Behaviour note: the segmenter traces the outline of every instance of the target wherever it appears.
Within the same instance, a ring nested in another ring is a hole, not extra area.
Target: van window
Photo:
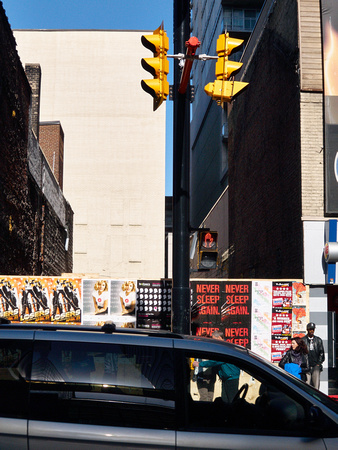
[[[73,342],[51,342],[41,341],[36,343],[33,360],[31,380],[32,408],[32,419],[117,426],[123,426],[173,429],[174,425],[175,399],[173,358],[171,349],[127,345]]]
[[[200,353],[187,356],[185,361],[188,375],[187,388],[188,429],[228,433],[289,435],[290,436],[308,436],[312,434],[306,418],[304,401],[285,391],[285,387],[274,380],[268,380],[265,374],[258,372],[256,367],[245,365],[237,360],[216,357],[212,359],[208,355]]]
[[[28,383],[27,378],[29,374],[32,354],[31,347],[31,341],[25,340],[14,340],[0,339],[0,417],[15,418],[27,418],[28,392]]]

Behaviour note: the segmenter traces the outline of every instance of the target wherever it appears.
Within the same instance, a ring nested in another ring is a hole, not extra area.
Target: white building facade
[[[141,59],[147,51],[141,44],[141,34],[151,34],[145,31],[45,30],[15,30],[14,34],[22,64],[35,62],[40,64],[42,73],[41,86],[40,121],[61,121],[65,136],[64,177],[64,193],[74,209],[74,273],[98,274],[102,277],[121,278],[160,278],[164,276],[165,202],[165,103],[154,114],[152,98],[143,91],[140,84],[142,79],[149,76],[141,67]]]

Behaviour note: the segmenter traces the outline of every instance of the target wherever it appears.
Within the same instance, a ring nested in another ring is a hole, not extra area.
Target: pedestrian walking
[[[306,374],[307,378],[306,382],[311,385],[318,389],[320,385],[320,374],[323,369],[322,365],[325,359],[324,348],[322,340],[320,337],[314,335],[314,333],[316,326],[313,322],[307,323],[307,334],[302,338],[306,344],[308,348],[309,352],[309,363],[310,369],[308,373]]]
[[[289,350],[284,354],[282,360],[279,362],[279,366],[288,372],[291,373],[304,381],[307,381],[307,374],[309,371],[308,348],[305,342],[299,337],[294,337],[291,341],[291,346]]]

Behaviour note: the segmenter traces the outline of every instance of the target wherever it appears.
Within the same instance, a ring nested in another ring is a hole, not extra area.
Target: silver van
[[[133,329],[116,329],[111,325],[97,327],[14,324],[0,324],[0,449],[22,449],[26,450],[67,449],[195,449],[338,449],[338,404],[325,395],[244,348],[212,339]],[[231,378],[223,376],[226,371],[231,372]]]

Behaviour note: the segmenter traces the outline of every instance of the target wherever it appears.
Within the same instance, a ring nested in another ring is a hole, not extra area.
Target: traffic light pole
[[[189,180],[190,164],[190,102],[186,92],[182,94],[177,91],[180,83],[181,72],[178,64],[175,60],[174,69],[174,106],[173,129],[173,268],[172,279],[173,283],[172,292],[172,331],[189,335],[191,331],[190,294],[189,276],[190,270],[189,248],[190,240],[189,200],[190,192]],[[174,53],[185,53],[185,44],[190,35],[190,0],[174,0]]]
[[[190,0],[174,0],[174,55],[168,55],[169,41],[162,23],[151,35],[145,35],[141,37],[141,42],[145,47],[153,52],[153,58],[142,58],[142,67],[152,74],[154,78],[140,81],[142,88],[154,98],[153,107],[154,111],[166,100],[169,93],[169,84],[167,80],[169,65],[167,58],[179,59],[179,63],[175,62],[174,67],[174,76],[173,97],[174,103],[173,134],[173,251],[172,290],[172,318],[171,329],[176,333],[191,334],[190,268],[190,130],[190,103],[191,97],[190,76],[193,60],[200,60],[217,59],[215,73],[217,78],[214,83],[209,83],[205,88],[205,92],[220,104],[231,101],[233,97],[246,87],[248,83],[242,83],[228,80],[229,76],[240,68],[242,64],[228,61],[228,56],[236,48],[242,44],[243,40],[230,38],[228,33],[219,37],[216,50],[219,56],[210,56],[205,54],[195,55],[200,43],[196,37],[190,37]],[[210,269],[212,265],[217,264],[217,252],[204,252],[205,269]],[[183,51],[187,47],[186,55]]]

